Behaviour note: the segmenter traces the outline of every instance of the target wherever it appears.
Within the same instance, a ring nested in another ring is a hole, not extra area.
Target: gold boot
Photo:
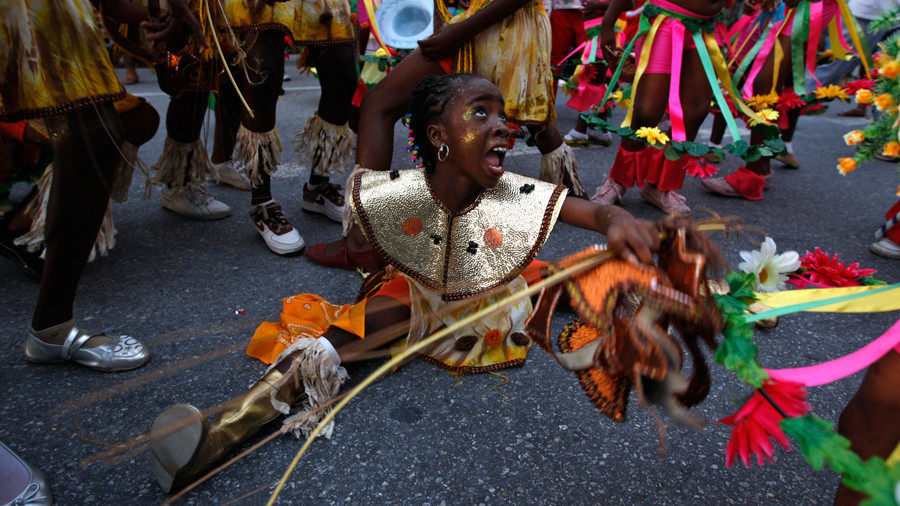
[[[275,418],[290,411],[290,406],[303,401],[300,411],[287,421],[303,416],[309,418],[308,425],[314,427],[327,411],[324,407],[337,392],[346,377],[345,369],[332,364],[322,346],[312,338],[303,338],[298,340],[280,356],[266,374],[241,396],[227,403],[220,415],[214,422],[208,422],[200,410],[188,404],[177,404],[169,407],[155,418],[151,431],[162,435],[154,437],[150,444],[151,470],[165,492],[172,492],[183,488],[205,474],[235,447]],[[311,428],[300,423],[297,430],[306,433]],[[313,410],[323,411],[312,416],[306,415]],[[314,392],[311,400],[305,392]]]
[[[248,438],[261,427],[281,414],[273,406],[270,398],[272,390],[284,374],[274,368],[267,373],[244,394],[228,403],[215,421],[207,422],[202,412],[194,406],[187,404],[176,404],[166,409],[155,418],[151,429],[153,433],[160,431],[164,434],[151,442],[151,469],[164,491],[169,492],[177,491],[196,480],[210,469],[236,445]],[[288,382],[278,392],[277,397],[284,402],[291,404],[303,397],[302,388],[294,388],[299,382]]]

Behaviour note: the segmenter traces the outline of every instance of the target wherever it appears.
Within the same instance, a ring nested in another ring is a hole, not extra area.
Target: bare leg
[[[769,94],[773,90],[780,93],[791,71],[790,37],[778,36],[778,42],[782,47],[784,56],[776,80],[774,74],[774,51],[771,52],[756,80],[753,87],[754,94],[759,95]],[[771,173],[769,157],[763,157],[756,161],[747,163],[746,168],[751,171],[763,176]],[[751,129],[751,145],[762,145],[765,139],[764,134],[757,129]]]
[[[210,159],[215,165],[231,160],[236,142],[237,134],[241,119],[240,110],[244,108],[230,82],[220,87],[216,97],[215,110],[215,121],[214,144]]]

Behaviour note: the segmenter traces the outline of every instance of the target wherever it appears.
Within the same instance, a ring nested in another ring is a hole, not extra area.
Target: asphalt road
[[[714,366],[711,396],[696,411],[711,423],[701,432],[669,427],[667,456],[659,457],[655,426],[649,414],[633,405],[626,423],[617,426],[592,408],[574,377],[536,348],[523,368],[503,371],[509,382],[490,374],[456,377],[418,360],[372,386],[339,415],[334,439],[317,441],[297,468],[281,496],[282,504],[531,504],[828,504],[838,483],[835,473],[811,471],[797,451],[776,450],[775,462],[762,468],[724,467],[729,428],[711,421],[730,415],[750,390],[721,367]],[[49,474],[57,502],[64,504],[158,504],[167,498],[151,477],[146,453],[125,453],[121,458],[86,464],[86,460],[141,436],[157,412],[175,402],[188,402],[207,409],[239,393],[261,375],[263,365],[244,355],[243,347],[260,321],[278,319],[281,297],[311,291],[333,301],[351,301],[361,281],[357,273],[319,268],[304,257],[282,258],[267,251],[248,218],[249,195],[229,187],[213,186],[211,191],[234,209],[231,218],[214,222],[189,221],[160,208],[158,190],[149,201],[141,199],[143,181],[136,177],[127,203],[113,207],[119,233],[114,251],[86,267],[76,302],[76,321],[84,327],[137,336],[153,350],[153,360],[141,370],[106,375],[73,365],[35,366],[25,361],[21,347],[39,286],[0,260],[0,299],[4,300],[0,331],[6,338],[0,352],[0,440]],[[896,200],[897,166],[876,160],[844,178],[835,170],[836,158],[852,153],[840,139],[847,130],[864,126],[868,120],[835,116],[849,105],[834,103],[825,115],[801,118],[794,146],[803,165],[798,171],[776,167],[774,184],[760,203],[714,196],[689,176],[683,192],[699,217],[705,208],[764,229],[781,251],[820,248],[877,271],[876,278],[900,281],[900,263],[873,256],[866,248],[886,209]],[[802,314],[785,317],[775,330],[756,332],[764,366],[787,367],[816,363],[846,354],[881,334],[899,317],[897,313],[863,315]],[[278,109],[278,128],[284,141],[283,176],[273,182],[274,193],[309,245],[336,238],[340,225],[300,211],[301,187],[309,169],[299,166],[290,141],[315,108],[319,93],[314,77],[300,77],[288,62],[288,81]],[[284,436],[269,443],[188,494],[182,503],[263,503],[301,443]],[[833,422],[860,382],[860,375],[809,391],[815,413]],[[604,240],[560,223],[538,258],[552,260]],[[616,148],[594,146],[576,151],[585,185],[593,192],[610,168]],[[538,152],[519,143],[506,160],[507,169],[537,177],[540,161]],[[139,82],[128,90],[147,99],[164,115],[168,100],[144,69]],[[662,214],[631,191],[626,195],[624,207],[640,218],[658,220]],[[732,266],[739,262],[738,251],[757,247],[747,238],[716,238]],[[151,164],[160,154],[165,133],[163,128],[141,151],[141,158]],[[397,128],[394,162],[396,167],[409,167],[402,128]],[[559,114],[563,132],[574,124],[575,113],[561,104]],[[349,367],[356,382],[381,362]],[[723,175],[738,167],[737,159],[722,163]],[[557,328],[572,317],[557,315]]]

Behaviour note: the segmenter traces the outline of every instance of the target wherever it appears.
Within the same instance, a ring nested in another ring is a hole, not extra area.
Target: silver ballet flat
[[[43,341],[36,337],[29,331],[25,344],[25,351],[26,357],[30,362],[41,363],[74,362],[99,371],[111,372],[131,370],[143,366],[150,358],[150,351],[137,340],[128,336],[122,336],[98,347],[88,348],[81,348],[91,337],[99,334],[86,332],[76,326],[69,331],[64,343],[60,345],[50,344]]]
[[[43,505],[50,506],[53,502],[48,482],[42,472],[28,464],[0,441],[0,467],[3,471],[3,478],[0,482],[0,504],[9,505]]]

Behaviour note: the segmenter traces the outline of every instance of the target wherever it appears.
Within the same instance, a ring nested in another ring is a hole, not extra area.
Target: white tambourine
[[[428,37],[433,33],[433,13],[434,5],[432,0],[386,0],[376,9],[375,18],[382,40],[387,46],[400,49],[413,49],[417,47],[418,41]]]

